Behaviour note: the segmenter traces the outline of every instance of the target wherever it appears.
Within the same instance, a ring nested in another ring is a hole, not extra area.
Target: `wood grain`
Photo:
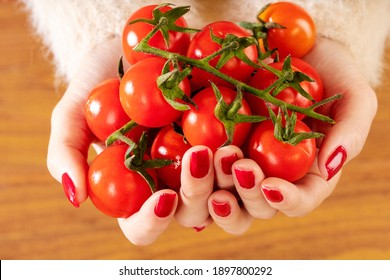
[[[25,16],[13,1],[2,1],[0,12],[0,190],[0,259],[7,259],[390,259],[390,253],[390,145],[390,110],[390,67],[386,70],[384,82],[377,90],[380,107],[364,150],[359,156],[345,167],[342,179],[335,192],[315,211],[303,218],[289,218],[280,214],[270,220],[257,220],[248,232],[241,236],[231,236],[213,225],[199,233],[174,223],[152,246],[137,247],[129,243],[120,231],[116,221],[97,212],[89,201],[77,209],[73,208],[65,198],[61,185],[51,178],[46,167],[46,152],[50,126],[50,115],[53,107],[58,101],[64,89],[54,87],[53,68],[43,55],[41,43],[32,35]],[[390,66],[390,56],[386,63]]]

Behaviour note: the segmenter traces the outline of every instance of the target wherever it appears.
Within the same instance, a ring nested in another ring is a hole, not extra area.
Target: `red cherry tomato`
[[[285,27],[284,29],[276,28],[270,29],[268,33],[268,42],[271,49],[277,48],[280,56],[282,59],[288,55],[295,57],[302,57],[314,46],[316,38],[316,27],[313,20],[307,11],[298,5],[290,2],[276,2],[269,5],[267,9],[258,16],[266,22],[275,22]]]
[[[134,51],[133,48],[152,30],[154,26],[150,24],[142,22],[138,22],[130,25],[128,23],[134,20],[142,18],[151,19],[153,18],[152,12],[158,5],[150,5],[141,8],[133,13],[128,20],[124,28],[122,36],[122,45],[125,56],[130,65],[153,55]],[[149,45],[161,49],[185,55],[190,41],[190,35],[187,33],[173,31],[169,31],[169,45],[167,47],[161,32],[156,33],[149,41]],[[187,23],[183,17],[181,17],[175,22],[178,26],[187,27]],[[164,6],[159,8],[160,11],[165,12],[173,9],[168,6]]]
[[[304,176],[309,170],[313,163],[316,156],[316,143],[314,139],[306,139],[294,146],[288,143],[282,142],[278,140],[274,137],[274,125],[271,120],[266,120],[266,121],[259,123],[250,136],[248,147],[249,157],[257,162],[267,177],[276,177],[284,179],[291,182],[295,182]],[[294,131],[297,133],[302,132],[310,132],[310,129],[302,121],[298,120]]]
[[[110,146],[97,156],[91,164],[88,174],[88,194],[95,207],[107,215],[118,218],[118,217],[127,218],[139,210],[143,204],[152,194],[151,188],[143,177],[137,173],[126,168],[124,164],[125,156],[128,146],[123,144]],[[157,177],[154,169],[149,169],[148,172],[157,183]]]
[[[130,118],[138,124],[148,127],[161,127],[170,124],[179,118],[182,114],[182,112],[175,109],[166,101],[160,89],[158,88],[156,80],[160,76],[166,60],[158,57],[151,57],[138,62],[130,67],[126,72],[122,78],[120,86],[120,101],[124,110]],[[190,96],[191,92],[189,81],[186,77],[180,84],[179,86],[184,93],[188,96]]]
[[[173,161],[173,164],[168,166],[156,169],[158,177],[162,183],[173,190],[178,191],[181,185],[181,179],[180,181],[181,171],[181,166],[182,158],[184,154],[191,146],[185,139],[183,135],[175,131],[173,125],[169,125],[162,128],[157,134],[153,142],[151,149],[151,155],[152,159],[168,159]]]
[[[249,82],[249,85],[253,87],[258,89],[263,90],[267,88],[271,85],[277,80],[277,76],[271,72],[266,69],[259,69]],[[290,104],[292,104],[301,107],[308,107],[314,103],[303,96],[294,89],[290,88],[286,88],[275,97]],[[268,108],[264,100],[254,95],[249,93],[243,94],[250,105],[252,113],[255,115],[269,116]],[[310,82],[304,81],[300,83],[300,84],[303,89],[312,96]],[[282,62],[268,64],[272,67],[278,70],[282,70],[283,64]],[[269,103],[270,108],[277,114],[278,114],[279,107]],[[299,119],[303,119],[306,116],[302,114],[297,114]],[[299,70],[293,66],[293,70],[296,71]]]
[[[120,82],[118,78],[113,78],[104,81],[95,87],[91,92],[88,98],[85,109],[85,116],[87,124],[95,136],[101,141],[105,141],[107,137],[127,123],[131,120],[122,108],[119,98],[119,86]],[[146,128],[141,126],[137,126],[125,135],[129,138],[135,141],[138,141],[142,133]]]
[[[192,39],[188,49],[187,56],[191,58],[201,59],[221,49],[221,45],[212,41],[212,38],[210,34],[211,29],[214,35],[220,38],[225,38],[227,34],[232,34],[238,37],[247,37],[251,35],[248,32],[234,23],[226,21],[218,21],[210,24],[206,26],[199,32]],[[245,63],[236,57],[232,57],[225,65],[221,67],[220,71],[225,74],[243,82],[247,82],[254,70],[254,68]],[[193,89],[197,89],[210,86],[210,80],[217,85],[232,87],[231,84],[209,73],[195,67],[193,68],[192,74],[191,85]],[[257,48],[253,45],[248,47],[244,51],[245,53],[251,61],[256,62],[257,60]],[[210,61],[210,65],[214,67],[217,65],[220,56],[218,56]]]
[[[193,107],[189,110],[185,111],[182,118],[182,124],[184,135],[191,145],[207,145],[211,150],[215,151],[227,141],[227,137],[224,125],[221,121],[217,119],[214,113],[214,109],[217,104],[217,100],[212,87],[208,87],[197,93],[193,99],[197,105],[197,109]],[[235,125],[232,144],[237,146],[241,146],[245,140],[251,128],[251,123],[240,123]],[[224,100],[227,104],[231,104],[235,98],[237,93],[233,90],[227,87],[219,86],[219,89]],[[252,115],[248,104],[243,98],[242,105],[238,113],[245,115]]]

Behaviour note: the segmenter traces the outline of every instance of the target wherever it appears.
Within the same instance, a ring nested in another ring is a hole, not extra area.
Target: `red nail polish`
[[[173,209],[174,203],[175,203],[176,195],[175,193],[163,193],[159,198],[157,203],[154,209],[155,215],[161,218],[164,218],[170,215]]]
[[[342,146],[338,146],[326,162],[325,166],[328,174],[328,176],[327,180],[330,180],[333,176],[337,174],[337,173],[342,167],[347,157],[346,149]]]
[[[267,187],[262,187],[262,189],[263,193],[267,200],[274,203],[278,203],[283,201],[283,197],[280,191],[275,189],[271,189]]]
[[[233,163],[239,159],[237,153],[235,153],[231,155],[226,157],[221,158],[221,167],[223,172],[227,175],[231,175],[232,173],[232,172],[231,168]]]
[[[200,232],[204,230],[205,229],[204,225],[203,227],[193,227],[193,228],[196,232]]]
[[[61,180],[65,194],[68,199],[72,204],[74,207],[79,208],[79,203],[76,196],[76,189],[74,184],[72,180],[67,173],[64,173],[62,176]]]
[[[249,170],[240,169],[237,165],[234,169],[235,174],[240,186],[243,188],[248,189],[250,189],[254,187],[255,185],[255,177],[253,171]]]
[[[231,208],[229,203],[227,202],[220,202],[213,200],[212,201],[212,206],[215,213],[216,214],[221,217],[227,217],[231,212]]]
[[[206,176],[208,174],[209,170],[209,154],[207,149],[203,149],[205,150],[196,151],[191,154],[190,165],[190,169],[191,175],[195,178],[202,178]]]

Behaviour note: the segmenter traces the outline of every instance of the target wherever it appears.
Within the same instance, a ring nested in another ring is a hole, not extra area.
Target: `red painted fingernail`
[[[231,168],[233,163],[239,159],[237,153],[235,153],[231,155],[226,157],[221,158],[221,167],[223,172],[227,175],[231,175],[232,173],[232,172]]]
[[[330,180],[333,176],[337,174],[337,173],[342,167],[347,157],[347,153],[344,147],[342,146],[338,146],[326,162],[325,166],[328,174],[328,176],[327,180]]]
[[[72,204],[74,207],[79,208],[79,206],[80,206],[76,196],[76,189],[74,184],[72,180],[67,173],[64,173],[62,176],[61,180],[65,194],[68,199]]]
[[[255,185],[255,177],[253,171],[249,170],[240,169],[237,165],[234,169],[235,174],[239,184],[242,188],[249,189],[253,188]]]
[[[207,149],[203,149],[205,150],[196,151],[191,154],[190,165],[190,169],[191,175],[195,178],[202,178],[206,176],[208,174],[209,170],[209,154]]]
[[[266,187],[262,187],[262,189],[263,193],[267,200],[274,203],[278,203],[283,201],[283,196],[279,190],[273,189]]]
[[[196,232],[200,232],[204,230],[205,229],[204,225],[203,227],[193,227],[193,228]]]
[[[212,201],[212,205],[213,209],[216,214],[217,215],[221,217],[227,217],[231,212],[231,208],[229,202],[220,202],[213,200]]]
[[[176,197],[176,194],[174,193],[163,193],[159,198],[157,203],[154,209],[155,215],[161,218],[164,218],[170,215],[173,209]]]

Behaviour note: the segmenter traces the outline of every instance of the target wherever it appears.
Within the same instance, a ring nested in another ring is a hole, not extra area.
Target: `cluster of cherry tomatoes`
[[[315,139],[306,139],[294,145],[288,143],[288,134],[284,133],[284,141],[275,138],[275,116],[281,113],[279,108],[248,92],[238,92],[237,86],[192,64],[190,75],[181,75],[180,69],[187,66],[149,53],[133,50],[151,31],[161,16],[173,17],[174,21],[167,25],[170,29],[162,29],[154,34],[148,42],[151,47],[199,61],[208,57],[208,64],[223,74],[257,89],[265,90],[279,79],[274,71],[282,71],[285,57],[291,56],[291,69],[305,74],[315,81],[302,80],[299,84],[312,98],[307,98],[291,87],[281,88],[276,98],[300,107],[308,107],[322,99],[323,91],[321,79],[314,68],[301,59],[313,46],[315,41],[315,24],[306,11],[292,3],[283,2],[269,5],[258,14],[258,22],[267,38],[256,38],[260,44],[253,44],[235,52],[217,54],[230,38],[241,38],[254,37],[252,33],[235,23],[227,21],[213,22],[192,34],[185,32],[189,29],[181,11],[168,5],[146,6],[133,13],[124,27],[122,39],[124,57],[131,66],[121,77],[104,81],[91,92],[86,105],[85,118],[92,132],[100,141],[106,141],[108,137],[131,121],[136,125],[98,155],[91,164],[88,176],[88,194],[95,206],[106,214],[115,217],[127,217],[138,211],[146,199],[158,188],[180,189],[181,156],[193,145],[205,145],[214,151],[226,143],[241,147],[249,157],[257,161],[267,176],[276,176],[291,181],[296,181],[306,174],[316,155]],[[258,68],[259,52],[278,49],[270,58],[280,58],[280,63],[269,59],[269,68]],[[304,122],[305,114],[297,114],[291,134],[311,131]],[[260,116],[265,120],[258,123],[236,121],[253,115]],[[149,168],[160,159],[169,160],[169,164],[165,164],[158,168]],[[162,83],[173,97],[167,100],[160,87]],[[223,118],[216,114],[216,107],[222,107]],[[229,140],[226,124],[230,122],[231,136]],[[155,184],[151,189],[150,180]],[[145,135],[149,136],[145,145]],[[175,75],[180,79],[171,79]]]

